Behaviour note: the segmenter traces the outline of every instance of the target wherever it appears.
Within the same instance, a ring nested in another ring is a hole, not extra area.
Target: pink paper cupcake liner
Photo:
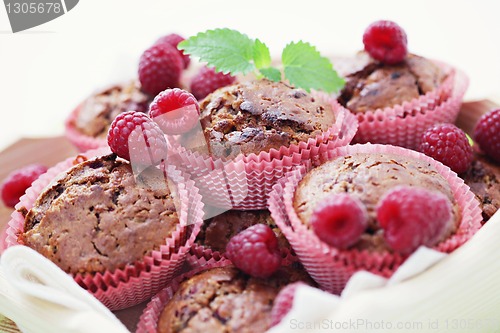
[[[461,103],[469,82],[468,78],[463,72],[442,63],[437,63],[444,69],[451,72],[439,88],[415,99],[393,107],[355,114],[360,125],[353,142],[358,143],[380,143],[400,146],[412,149],[416,149],[420,143],[420,139],[424,131],[431,126],[438,123],[454,123],[460,110]]]
[[[313,231],[300,221],[293,206],[294,193],[297,185],[310,168],[302,167],[288,174],[286,179],[276,184],[270,197],[269,208],[272,216],[292,246],[298,257],[308,272],[323,289],[332,293],[340,294],[348,280],[355,272],[363,270],[387,277],[391,276],[394,272],[407,258],[397,253],[383,252],[373,252],[366,250],[361,251],[356,249],[344,250],[339,250],[328,245],[320,240]],[[390,153],[426,161],[438,171],[449,183],[455,199],[459,207],[462,219],[455,233],[434,247],[436,250],[446,253],[450,253],[470,239],[481,226],[481,211],[474,195],[459,177],[447,167],[429,157],[414,151],[395,146],[364,144],[337,148],[322,155],[321,162],[341,156],[359,153]]]
[[[234,160],[226,161],[197,153],[184,150],[178,147],[171,160],[181,169],[190,174],[199,189],[205,203],[214,206],[229,209],[247,210],[262,209],[266,208],[268,198],[274,184],[287,173],[308,160],[330,149],[349,144],[354,136],[358,127],[356,117],[330,97],[326,100],[332,104],[336,117],[336,122],[326,131],[307,141],[281,148],[278,150],[272,149],[268,152],[262,152],[258,154],[240,155]],[[327,99],[325,95],[317,94],[318,98]]]
[[[7,247],[6,238],[7,238],[7,234],[8,224],[5,224],[1,230],[0,231],[0,256]]]
[[[180,198],[179,223],[176,229],[160,248],[138,262],[132,263],[121,269],[93,274],[78,274],[73,276],[77,283],[92,294],[111,310],[118,310],[138,304],[148,299],[154,295],[172,279],[183,264],[190,249],[201,227],[203,215],[203,204],[197,189],[192,181],[188,180],[175,168],[169,167],[168,172],[169,178],[177,183]],[[73,166],[78,158],[69,158],[50,169],[36,181],[32,185],[21,199],[16,209],[23,207],[29,210],[45,187],[58,175]],[[18,245],[17,236],[24,226],[24,218],[20,212],[14,210],[7,234],[7,246]],[[110,153],[109,148],[100,148],[81,155],[90,158]]]
[[[75,123],[78,113],[82,105],[81,104],[75,108],[68,117],[65,122],[65,134],[68,139],[80,152],[84,152],[89,150],[107,146],[107,142],[106,138],[102,138],[89,136],[82,133],[76,128]]]
[[[178,289],[183,281],[205,270],[218,267],[224,267],[232,265],[230,261],[224,259],[220,260],[211,259],[194,269],[176,278],[166,287],[153,297],[144,310],[138,322],[136,333],[156,333],[159,319],[162,311]]]

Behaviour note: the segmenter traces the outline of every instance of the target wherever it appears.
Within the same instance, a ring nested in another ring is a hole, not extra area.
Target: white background
[[[426,0],[402,1],[394,0],[292,1],[261,0],[245,1],[170,1],[80,0],[79,4],[65,15],[43,25],[15,34],[11,33],[5,8],[0,4],[0,150],[21,137],[52,136],[63,134],[63,121],[74,107],[94,90],[107,84],[135,76],[139,54],[161,35],[174,32],[189,36],[210,28],[225,27],[234,28],[254,38],[259,38],[269,46],[273,55],[278,56],[287,42],[302,40],[312,43],[324,54],[351,54],[362,48],[362,34],[368,24],[379,19],[391,19],[403,26],[407,33],[410,52],[445,61],[463,69],[472,79],[466,99],[484,98],[500,93],[500,0]]]

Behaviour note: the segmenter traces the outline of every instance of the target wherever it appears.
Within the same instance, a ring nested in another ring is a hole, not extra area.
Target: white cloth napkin
[[[349,281],[344,291],[340,297],[304,285],[297,288],[292,309],[280,324],[270,329],[267,333],[343,332],[500,332],[500,210],[488,222],[472,239],[448,256],[426,248],[421,248],[410,257],[395,273],[389,280],[366,272],[357,272]]]
[[[81,288],[73,279],[49,260],[27,246],[13,246],[4,251],[0,259],[0,313],[13,320],[24,333],[51,332],[103,332],[130,333],[123,324],[101,303],[89,293]]]

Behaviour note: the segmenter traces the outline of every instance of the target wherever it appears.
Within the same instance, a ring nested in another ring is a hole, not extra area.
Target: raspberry
[[[129,161],[143,165],[154,165],[159,163],[167,154],[167,145],[164,135],[158,125],[145,114],[140,112],[133,111],[129,111],[120,114],[115,118],[110,127],[107,138],[108,144],[112,152]]]
[[[372,23],[365,31],[363,36],[363,40],[365,51],[369,53],[371,57],[386,64],[397,64],[405,59],[407,52],[407,38],[406,34],[402,28],[394,22],[390,21],[381,20]]]
[[[479,120],[475,127],[474,132],[474,139],[479,145],[482,151],[487,154],[490,158],[500,164],[500,109],[495,109],[483,115]]]
[[[473,159],[473,150],[466,135],[463,131],[452,124],[438,124],[431,127],[424,132],[419,149],[423,153],[446,165],[457,173],[462,173],[467,171],[471,164]]]
[[[376,210],[378,223],[384,231],[384,236],[387,243],[394,251],[404,254],[408,254],[412,252],[422,245],[427,246],[432,246],[442,238],[453,218],[451,201],[444,194],[422,188],[405,186],[400,186],[393,189],[384,195],[377,206]]]
[[[190,88],[193,95],[199,100],[203,99],[209,94],[217,89],[231,84],[235,81],[235,77],[228,74],[224,74],[221,72],[217,72],[212,68],[202,67],[196,76],[192,80]]]
[[[306,286],[306,284],[299,281],[286,286],[279,292],[274,301],[273,306],[271,313],[271,325],[274,326],[280,323],[281,321],[291,309],[293,304],[294,296],[297,289],[300,285]]]
[[[281,264],[281,257],[279,249],[277,237],[270,227],[264,224],[257,224],[244,230],[231,238],[226,247],[226,255],[232,262],[235,266],[244,272],[255,277],[264,278],[268,277],[278,270]]]
[[[149,115],[159,126],[165,134],[170,134],[174,135],[184,133],[190,130],[194,125],[198,123],[199,114],[200,110],[198,102],[194,96],[188,92],[178,88],[167,89],[156,96],[150,106]]]
[[[12,208],[18,203],[20,198],[31,185],[39,176],[43,174],[47,171],[47,167],[39,164],[33,164],[24,167],[20,169],[14,171],[7,176],[0,187],[1,196],[3,201],[5,205]]]
[[[166,43],[161,44],[156,44],[147,49],[141,56],[140,60],[138,73],[142,88],[144,92],[153,96],[170,87],[174,87],[179,85],[179,81],[184,64],[178,49]]]
[[[172,34],[167,35],[160,38],[155,42],[155,46],[157,44],[161,44],[165,43],[169,44],[175,48],[177,49],[177,45],[185,39],[181,36],[177,34],[172,33]],[[184,69],[185,69],[189,66],[190,62],[190,56],[183,53],[185,52],[178,50],[180,53],[182,57],[184,65]]]
[[[321,240],[330,245],[341,249],[345,249],[356,243],[359,239],[362,233],[366,230],[368,218],[365,206],[359,200],[345,193],[333,194],[329,196],[315,207],[311,219],[311,224],[315,233]]]

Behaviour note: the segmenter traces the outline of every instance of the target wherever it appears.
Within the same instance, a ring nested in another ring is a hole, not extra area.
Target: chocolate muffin
[[[335,121],[335,116],[331,105],[322,101],[300,89],[296,89],[282,82],[272,82],[266,79],[242,82],[219,89],[209,95],[200,103],[201,115],[201,124],[212,155],[221,158],[232,158],[241,153],[246,155],[274,149],[278,150],[283,146],[289,146],[313,138],[333,125]]]
[[[449,198],[453,207],[454,223],[450,224],[442,239],[450,235],[458,226],[460,219],[459,207],[456,203],[451,189],[447,181],[432,167],[426,162],[404,156],[384,153],[364,153],[339,157],[329,161],[310,171],[299,183],[294,196],[294,207],[301,221],[308,225],[316,205],[333,193],[347,193],[359,199],[366,207],[369,219],[368,228],[354,247],[360,249],[367,249],[379,251],[390,250],[383,237],[383,232],[376,219],[376,207],[380,198],[390,189],[400,185],[420,187],[430,190],[441,192]]]
[[[278,239],[280,249],[290,249],[290,245],[275,223],[271,216],[269,211],[267,210],[251,210],[247,211],[235,210],[231,210],[223,213],[204,222],[204,224],[196,240],[197,244],[210,248],[214,251],[225,252],[226,245],[232,237],[251,226],[258,224],[266,224],[272,228]]]
[[[259,279],[251,277],[232,267],[223,267],[210,269],[198,274],[183,282],[161,313],[158,323],[158,333],[179,333],[183,332],[198,333],[218,333],[222,332],[245,333],[253,333],[266,332],[271,326],[271,311],[274,300],[281,288],[290,283],[301,280],[309,283],[310,279],[304,271],[294,271],[290,269],[283,268],[268,279]]]
[[[153,167],[143,172],[135,179],[129,163],[112,154],[81,162],[62,174],[45,188],[29,210],[23,208],[19,210],[25,218],[24,231],[18,235],[18,242],[34,249],[55,263],[66,272],[73,274],[111,271],[139,261],[161,246],[177,227],[179,220],[176,208],[177,195],[175,185],[166,184],[162,171]]]
[[[469,170],[461,176],[479,201],[482,210],[483,222],[487,222],[500,207],[500,167],[481,155],[477,154]]]
[[[435,89],[442,83],[447,74],[438,66],[429,60],[419,56],[409,54],[402,63],[394,65],[388,65],[372,60],[367,61],[366,54],[362,53],[354,59],[352,69],[355,71],[350,73],[346,70],[346,84],[338,99],[340,103],[355,113],[370,111],[399,105],[406,101],[410,101]],[[359,64],[364,64],[363,68]]]
[[[91,96],[84,101],[79,108],[73,123],[74,127],[83,134],[92,137],[101,138],[105,139],[110,125],[114,118],[119,114],[131,110],[141,112],[147,112],[149,104],[153,100],[142,92],[139,87],[139,82],[131,82],[114,85]]]

